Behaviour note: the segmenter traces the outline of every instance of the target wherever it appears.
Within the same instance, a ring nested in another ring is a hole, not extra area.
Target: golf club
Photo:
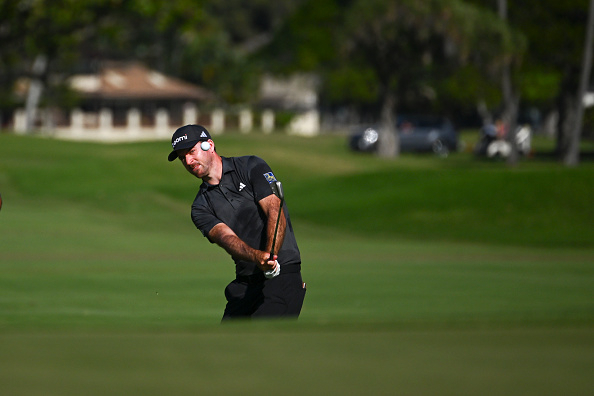
[[[275,181],[270,184],[273,192],[280,200],[280,203],[278,215],[275,228],[271,250],[270,257],[271,260],[274,255],[276,240],[277,233],[284,200],[284,193],[282,187],[281,181]]]

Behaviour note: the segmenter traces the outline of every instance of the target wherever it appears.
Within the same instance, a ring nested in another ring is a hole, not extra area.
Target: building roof
[[[163,74],[149,69],[138,63],[106,63],[97,74],[76,75],[70,78],[70,84],[72,88],[83,96],[106,99],[180,99],[201,101],[213,98],[213,94],[204,88]]]

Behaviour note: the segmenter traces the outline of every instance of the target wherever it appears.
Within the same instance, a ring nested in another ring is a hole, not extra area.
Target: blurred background
[[[111,141],[165,138],[173,127],[192,122],[202,123],[216,132],[232,129],[247,132],[257,127],[265,131],[284,130],[303,135],[334,133],[351,134],[352,148],[394,158],[402,151],[430,150],[443,155],[460,148],[457,139],[421,135],[416,143],[398,117],[420,117],[419,123],[427,124],[427,116],[443,120],[431,122],[430,128],[442,135],[444,120],[456,130],[482,129],[483,147],[473,147],[480,155],[505,157],[511,164],[530,151],[531,136],[543,134],[554,141],[554,154],[570,166],[579,162],[579,142],[594,137],[594,90],[590,79],[592,43],[588,1],[432,0],[414,1],[262,0],[247,2],[236,0],[90,0],[24,1],[0,1],[0,123],[2,130],[25,134],[36,131],[63,138]],[[493,139],[500,141],[488,148]]]

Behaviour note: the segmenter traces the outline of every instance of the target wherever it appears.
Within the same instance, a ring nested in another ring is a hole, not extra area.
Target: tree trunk
[[[27,133],[31,133],[34,130],[36,121],[39,103],[43,90],[44,83],[42,78],[46,71],[47,67],[47,56],[40,54],[35,59],[32,69],[32,75],[29,87],[25,106],[26,122],[25,126]]]
[[[514,166],[518,163],[519,157],[519,153],[516,135],[517,135],[517,123],[519,104],[519,96],[511,94],[511,91],[505,101],[505,105],[502,120],[508,129],[506,139],[510,145],[511,151],[507,159],[507,165]]]
[[[556,104],[558,113],[556,133],[556,139],[555,154],[558,159],[563,159],[568,149],[568,138],[569,132],[568,121],[572,122],[572,114],[575,107],[572,103],[575,99],[573,95],[568,94],[569,90],[565,87],[568,83],[566,77],[561,84],[560,93],[556,101]]]
[[[396,100],[393,94],[388,92],[384,96],[383,104],[382,105],[381,118],[379,131],[378,148],[377,154],[381,157],[388,158],[394,158],[399,156],[400,152],[398,132],[396,128],[396,124],[394,115],[396,106]]]
[[[492,114],[489,111],[487,107],[486,103],[484,99],[480,99],[477,104],[477,111],[482,120],[482,124],[483,126],[492,124],[494,123]]]
[[[512,148],[507,160],[508,165],[514,166],[517,164],[519,156],[516,138],[517,128],[517,122],[519,103],[519,96],[514,94],[511,75],[511,64],[508,62],[503,66],[502,75],[502,89],[504,104],[504,110],[502,120],[507,129],[507,134],[506,138]],[[499,16],[503,21],[507,21],[507,0],[498,0],[498,8]]]
[[[570,124],[568,146],[564,156],[564,163],[568,166],[577,166],[579,163],[579,150],[583,120],[584,106],[583,99],[587,89],[592,66],[592,56],[594,41],[594,0],[590,0],[589,12],[583,59],[582,70],[576,103],[575,117],[574,122]]]
[[[575,95],[570,95],[567,91],[561,100],[560,114],[557,140],[557,154],[559,159],[562,160],[566,157],[569,151],[571,135],[575,125],[576,125],[577,115],[576,111],[578,106],[576,102],[577,99]]]

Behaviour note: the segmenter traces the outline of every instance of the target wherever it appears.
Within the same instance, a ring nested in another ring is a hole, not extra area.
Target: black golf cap
[[[173,134],[171,142],[173,150],[168,157],[168,161],[173,161],[178,158],[176,150],[192,148],[198,141],[206,141],[212,138],[206,128],[200,125],[187,125],[177,129]]]

